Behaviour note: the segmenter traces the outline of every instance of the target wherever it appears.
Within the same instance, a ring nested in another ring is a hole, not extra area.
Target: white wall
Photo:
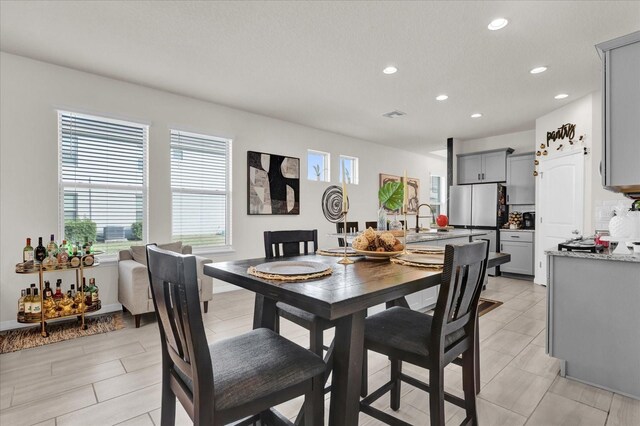
[[[585,135],[585,144],[577,144],[571,147],[566,138],[564,144],[564,152],[573,149],[582,150],[586,145],[588,154],[584,156],[585,161],[584,174],[584,200],[583,221],[584,225],[581,231],[585,235],[593,235],[595,228],[595,208],[599,202],[607,200],[625,200],[624,203],[630,202],[621,195],[603,189],[599,169],[599,165],[602,158],[602,119],[601,92],[595,92],[570,103],[541,117],[536,120],[535,140],[533,149],[538,150],[540,144],[546,143],[547,131],[552,131],[567,123],[576,124],[576,138],[580,135]],[[540,267],[540,261],[544,251],[551,248],[541,246],[541,237],[544,230],[544,224],[539,224],[539,217],[537,217],[536,232],[535,283],[546,283],[546,271]],[[554,152],[560,141],[552,143],[548,158],[553,158]],[[542,156],[538,159],[542,162],[548,157]],[[536,192],[536,205],[539,196]]]
[[[454,168],[453,173],[455,185],[457,182],[457,155],[484,151],[502,148],[513,148],[515,153],[522,153],[532,151],[531,147],[534,143],[535,139],[535,130],[529,130],[525,131],[469,140],[454,140],[453,148],[454,160]]]
[[[169,128],[175,128],[233,139],[232,184],[232,233],[234,253],[213,254],[215,260],[263,256],[262,232],[266,230],[318,228],[320,236],[320,247],[336,246],[337,242],[325,235],[336,227],[326,221],[321,210],[321,197],[328,183],[307,181],[306,149],[315,149],[331,153],[331,181],[336,184],[338,177],[338,154],[359,157],[360,185],[349,187],[351,211],[349,219],[359,221],[363,227],[365,220],[376,220],[378,176],[381,172],[400,175],[406,170],[409,176],[420,178],[422,201],[428,198],[430,174],[446,176],[446,160],[403,151],[380,145],[169,93],[0,52],[0,121],[0,193],[0,330],[15,325],[16,306],[20,291],[37,277],[14,274],[14,265],[19,262],[26,237],[45,237],[54,232],[59,239],[57,165],[57,108],[99,115],[149,124],[149,241],[164,242],[171,238],[171,213]],[[301,214],[296,216],[247,216],[246,211],[246,153],[251,150],[294,156],[301,158]],[[115,264],[105,263],[90,273],[96,277],[104,304],[117,309],[117,269]],[[60,273],[67,286],[73,277],[71,272]]]

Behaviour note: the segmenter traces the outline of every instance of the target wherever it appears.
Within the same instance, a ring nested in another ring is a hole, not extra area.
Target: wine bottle
[[[36,261],[40,263],[41,262],[46,258],[47,254],[46,248],[43,246],[42,241],[42,237],[39,237],[39,241],[38,245],[35,249],[35,251],[34,256]]]
[[[92,304],[94,304],[98,303],[99,299],[98,287],[95,283],[95,278],[91,278],[89,282],[90,282],[89,286],[89,290],[91,294],[91,298]]]
[[[23,321],[25,318],[25,306],[26,290],[22,288],[21,292],[21,296],[18,301],[18,321]]]
[[[56,256],[57,258],[58,250],[58,246],[55,241],[54,236],[54,234],[50,234],[50,242],[48,243],[47,250],[49,256]]]
[[[32,305],[31,287],[30,287],[26,289],[26,295],[24,301],[24,317],[27,321],[31,319]]]
[[[85,255],[90,253],[91,245],[89,242],[88,237],[85,237],[83,246],[82,247],[82,254]]]
[[[36,319],[40,318],[42,307],[42,303],[37,288],[34,289],[35,293],[32,297],[31,307],[32,319]]]
[[[26,241],[26,245],[23,250],[23,262],[33,261],[34,259],[34,250],[32,246],[31,245],[31,238],[27,238]]]
[[[45,288],[43,291],[43,298],[46,299],[53,297],[53,292],[50,286],[50,282],[49,281],[45,281]]]

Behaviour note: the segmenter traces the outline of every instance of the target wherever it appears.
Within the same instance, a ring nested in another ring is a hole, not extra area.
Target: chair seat
[[[211,344],[209,348],[211,355],[214,380],[214,402],[216,410],[223,410],[246,404],[308,380],[325,371],[326,366],[321,358],[270,330],[261,328],[242,335]],[[177,372],[193,393],[192,382],[176,367]]]
[[[370,342],[379,345],[387,346],[400,351],[408,352],[425,357],[429,355],[428,344],[431,332],[433,316],[401,307],[393,307],[367,318],[365,322],[365,346]],[[449,346],[465,336],[463,329],[445,336],[445,347]]]
[[[330,321],[325,319],[314,314],[285,303],[279,302],[276,305],[280,316],[289,320],[301,326],[309,328],[309,324],[316,322],[320,322],[322,330],[333,327],[335,325]]]

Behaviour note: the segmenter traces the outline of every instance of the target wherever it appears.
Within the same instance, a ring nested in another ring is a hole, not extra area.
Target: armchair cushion
[[[133,260],[146,266],[147,265],[146,250],[146,246],[142,245],[139,245],[130,247]],[[175,242],[164,244],[159,244],[158,246],[159,248],[178,253],[183,253],[182,249],[183,247],[182,241],[177,241],[179,242]]]

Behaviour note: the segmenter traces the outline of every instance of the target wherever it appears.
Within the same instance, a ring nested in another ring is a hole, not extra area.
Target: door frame
[[[544,251],[550,249],[550,247],[544,247],[542,242],[545,228],[543,220],[542,201],[540,190],[542,186],[538,181],[535,188],[536,226],[535,232],[534,263],[534,283],[542,285],[547,285],[547,275],[548,265],[545,258]],[[545,164],[555,160],[570,156],[579,155],[582,160],[580,164],[581,168],[580,174],[582,179],[577,180],[580,184],[581,188],[576,192],[578,200],[577,205],[580,210],[579,221],[577,228],[584,235],[585,193],[586,186],[585,177],[585,162],[583,150],[574,149],[556,154],[552,157],[540,163],[540,170]],[[539,267],[541,261],[544,268]]]

